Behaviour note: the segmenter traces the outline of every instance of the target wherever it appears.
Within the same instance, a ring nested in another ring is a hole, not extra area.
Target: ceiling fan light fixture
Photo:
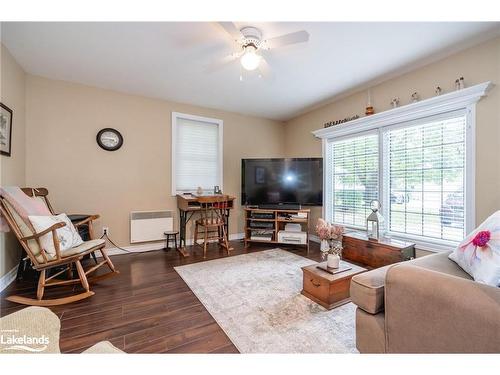
[[[256,53],[256,49],[254,46],[250,45],[245,47],[245,51],[240,61],[243,68],[249,71],[252,71],[258,68],[259,65],[261,60],[261,56],[260,56]]]

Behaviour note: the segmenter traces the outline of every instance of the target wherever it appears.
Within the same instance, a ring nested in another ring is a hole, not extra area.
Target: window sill
[[[458,244],[458,242],[456,243],[445,241],[441,241],[423,240],[422,238],[409,235],[404,235],[391,233],[387,233],[386,236],[392,238],[405,241],[415,243],[416,250],[421,250],[438,253],[441,252],[445,252],[454,250]]]

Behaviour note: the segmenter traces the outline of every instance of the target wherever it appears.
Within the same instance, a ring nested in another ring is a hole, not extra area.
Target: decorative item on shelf
[[[411,102],[414,103],[418,102],[420,99],[419,94],[416,92],[414,92],[411,96]]]
[[[374,110],[374,109],[371,103],[371,90],[368,90],[368,100],[367,105],[365,109],[365,115],[370,116],[368,115],[373,115],[375,113]]]
[[[394,108],[395,108],[399,106],[400,99],[398,98],[400,97],[394,97],[391,101],[390,103],[393,109]]]
[[[373,239],[378,240],[381,234],[381,229],[383,225],[384,221],[383,216],[378,212],[381,208],[380,202],[378,200],[374,200],[370,203],[370,207],[372,212],[367,218],[367,235],[369,239]]]
[[[462,75],[461,77],[456,79],[455,82],[455,90],[460,90],[465,88],[465,83],[464,78]]]
[[[328,128],[329,127],[339,125],[350,121],[355,120],[359,118],[359,115],[355,115],[351,117],[347,117],[343,119],[334,121],[331,121],[324,124],[324,128]]]
[[[435,91],[435,95],[438,96],[442,94],[442,88],[440,86],[436,86]]]
[[[203,188],[200,186],[199,185],[196,191],[196,194],[199,195],[203,195]]]
[[[220,186],[216,185],[215,184],[213,192],[215,194],[213,195],[222,194],[222,192],[220,188]]]
[[[321,241],[320,249],[323,261],[326,257],[327,261],[327,266],[330,268],[338,268],[341,257],[343,247],[342,246],[342,236],[345,229],[341,226],[327,223],[326,221],[320,218],[317,223],[316,228],[316,232]]]

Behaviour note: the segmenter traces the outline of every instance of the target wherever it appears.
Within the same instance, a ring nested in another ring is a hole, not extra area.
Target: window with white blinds
[[[217,184],[222,190],[222,120],[212,119],[189,115],[174,113],[172,115],[172,194],[196,191],[199,186],[206,191],[212,191]]]
[[[407,234],[428,239],[436,239],[456,242],[462,240],[465,234],[465,147],[466,117],[464,113],[456,113],[443,116],[438,116],[384,131],[384,187],[386,207],[388,214],[388,231],[395,234]]]
[[[330,154],[328,159],[331,164],[329,178],[331,178],[332,212],[333,222],[345,225],[362,228],[366,226],[366,219],[370,211],[370,202],[378,197],[378,176],[379,172],[378,165],[379,154],[378,145],[378,134],[376,133],[329,142]]]

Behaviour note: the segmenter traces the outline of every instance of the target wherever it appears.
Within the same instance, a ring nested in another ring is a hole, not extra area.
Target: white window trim
[[[223,192],[223,121],[224,120],[176,112],[172,112],[171,121],[171,164],[172,196],[176,196],[178,193],[176,183],[176,147],[177,121],[179,119],[184,119],[215,124],[218,126],[218,133],[219,149],[218,158],[219,178],[218,185]]]
[[[358,119],[339,125],[321,129],[311,132],[318,138],[322,139],[324,180],[323,185],[323,215],[327,220],[331,220],[332,209],[326,204],[332,196],[331,189],[326,179],[330,174],[331,163],[329,159],[328,150],[329,143],[342,137],[361,135],[371,130],[379,132],[379,197],[384,198],[383,190],[384,166],[381,159],[383,154],[383,132],[386,128],[416,120],[460,110],[466,110],[466,158],[465,181],[466,198],[465,217],[465,226],[467,234],[475,228],[475,138],[476,104],[493,86],[492,82],[488,81],[465,89],[459,90],[379,113]],[[452,247],[444,241],[432,240],[419,241],[415,240],[408,235],[394,235],[394,237],[413,240],[419,248],[434,251],[447,250]]]
[[[323,153],[323,169],[324,173],[323,190],[323,217],[330,221],[331,221],[334,216],[334,212],[333,207],[324,203],[328,201],[326,199],[334,200],[334,194],[332,186],[327,186],[326,177],[328,175],[332,175],[330,174],[331,164],[330,153],[327,152],[330,145],[332,143],[335,141],[341,141],[342,139],[346,139],[374,134],[377,134],[377,129],[373,129],[375,130],[361,131],[361,132],[333,138],[323,139],[324,150]],[[359,230],[364,228],[359,226],[346,224],[341,224],[346,228]],[[379,174],[378,180],[378,184],[379,198],[380,196],[380,192],[382,187],[381,184],[380,172]],[[379,151],[379,172],[380,170],[381,162],[380,158],[381,158]],[[325,168],[329,168],[327,173],[324,172],[328,170]],[[380,137],[379,142],[380,144]]]

